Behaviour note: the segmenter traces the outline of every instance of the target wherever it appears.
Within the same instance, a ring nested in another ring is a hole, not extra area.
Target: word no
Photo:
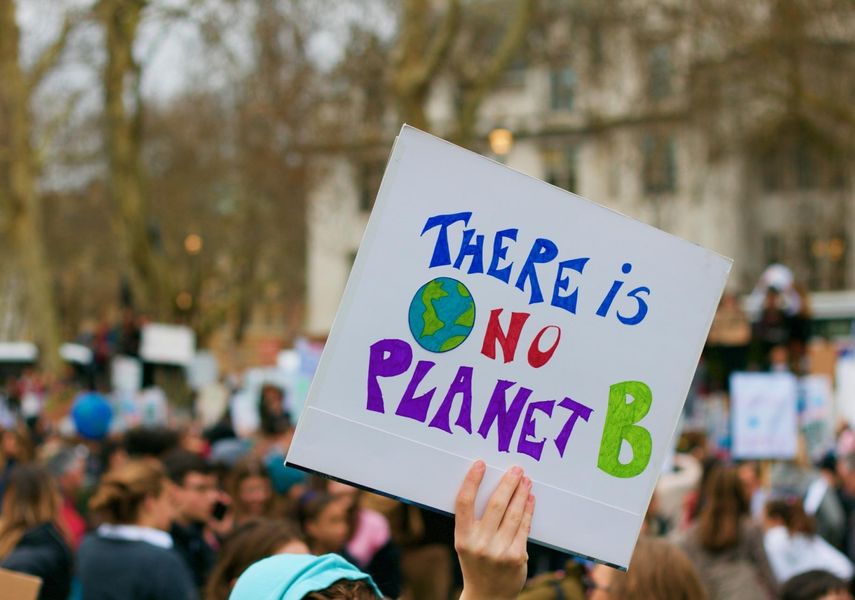
[[[519,229],[513,228],[496,231],[493,237],[491,258],[485,272],[485,235],[478,233],[476,229],[463,229],[462,241],[452,262],[448,233],[450,227],[458,223],[467,227],[473,212],[436,215],[428,218],[420,235],[437,228],[438,232],[429,267],[449,266],[461,270],[465,259],[469,259],[468,274],[484,273],[510,285],[515,263],[506,259],[510,246],[507,241],[516,241]],[[545,302],[536,265],[551,263],[559,257],[558,245],[546,238],[536,238],[512,285],[522,291],[529,290],[529,305]],[[575,315],[580,291],[577,282],[571,291],[571,277],[580,278],[591,257],[580,257],[559,261],[556,266],[550,304]],[[624,314],[619,311],[615,312],[617,320],[624,325],[636,325],[643,321],[648,311],[647,297],[652,293],[647,286],[638,286],[626,293],[625,297],[635,300],[635,313]],[[615,279],[609,290],[605,293],[595,315],[606,318],[616,298],[625,282],[620,279]],[[633,266],[627,261],[621,268],[623,275],[629,275]]]

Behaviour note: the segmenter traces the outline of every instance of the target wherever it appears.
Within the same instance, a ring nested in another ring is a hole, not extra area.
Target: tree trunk
[[[430,124],[425,109],[431,87],[439,70],[445,62],[454,39],[459,29],[461,8],[459,0],[449,0],[448,6],[437,31],[432,34],[431,17],[434,10],[433,3],[426,0],[405,0],[402,4],[401,26],[395,51],[392,79],[392,91],[397,102],[399,115],[403,121],[420,129],[430,130]]]
[[[477,70],[478,75],[473,80],[462,83],[462,101],[456,117],[456,130],[452,141],[466,148],[473,142],[476,131],[478,113],[485,98],[494,88],[522,46],[530,27],[536,8],[536,0],[517,0],[515,13],[509,21],[495,53],[487,63]]]
[[[97,9],[104,28],[107,59],[103,76],[105,113],[105,130],[109,163],[108,186],[110,195],[117,208],[117,229],[121,240],[124,262],[136,306],[157,319],[167,319],[173,315],[174,295],[166,265],[153,246],[140,159],[142,140],[142,107],[139,93],[140,67],[133,55],[133,48],[146,0],[101,0]]]
[[[20,34],[15,17],[15,3],[11,0],[0,0],[0,107],[7,111],[8,157],[8,202],[1,201],[4,190],[0,189],[0,203],[10,207],[10,229],[20,268],[24,270],[25,292],[35,339],[40,348],[40,363],[46,373],[58,375],[62,365],[59,354],[60,332],[51,271],[45,250],[41,206],[36,190],[36,162],[32,144],[32,117],[29,106],[31,85],[20,66],[18,52]]]

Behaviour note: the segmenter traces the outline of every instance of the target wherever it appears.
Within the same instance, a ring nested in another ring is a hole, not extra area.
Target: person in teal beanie
[[[376,597],[383,597],[369,576],[361,571],[338,555],[328,554],[321,556],[281,554],[266,558],[252,565],[238,580],[228,600],[303,600],[308,594],[325,590],[342,581],[358,581],[365,582],[364,588],[370,588]]]
[[[507,471],[494,491],[480,520],[475,514],[475,500],[486,470],[486,463],[478,460],[469,471],[459,490],[455,504],[455,543],[463,575],[464,586],[460,600],[514,600],[525,582],[527,561],[526,542],[530,532],[535,500],[531,492],[531,481],[518,466]],[[307,555],[280,555],[266,558],[249,567],[238,579],[228,600],[370,600],[383,597],[370,577],[337,555],[327,554],[319,557]]]

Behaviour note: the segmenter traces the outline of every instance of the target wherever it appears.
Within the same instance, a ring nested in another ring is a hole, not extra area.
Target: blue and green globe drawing
[[[464,342],[472,331],[475,320],[475,304],[471,294],[465,285],[456,279],[445,277],[439,277],[428,282],[419,289],[414,296],[409,309],[409,324],[412,335],[421,347],[429,351],[438,353],[452,350]]]

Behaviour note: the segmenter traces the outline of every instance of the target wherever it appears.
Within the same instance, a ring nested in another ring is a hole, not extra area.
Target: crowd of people
[[[375,597],[447,600],[452,597],[543,599],[561,598],[636,599],[646,598],[727,600],[780,598],[804,600],[849,598],[855,555],[855,435],[847,428],[839,432],[837,448],[818,465],[733,463],[711,452],[704,440],[689,439],[689,452],[677,455],[674,468],[662,474],[628,573],[525,543],[535,498],[529,498],[531,482],[520,472],[510,472],[495,515],[476,519],[471,504],[481,462],[462,485],[456,520],[289,468],[283,464],[294,430],[282,390],[265,385],[258,401],[260,429],[251,439],[235,435],[228,415],[204,431],[192,420],[168,427],[140,427],[94,439],[64,433],[45,418],[19,418],[0,436],[0,494],[0,567],[41,577],[41,600],[102,599],[352,598]],[[7,397],[2,401],[10,412],[20,411]],[[341,590],[311,596],[336,584]]]
[[[673,463],[661,474],[627,573],[526,542],[535,504],[530,481],[519,468],[507,472],[481,516],[474,513],[474,500],[485,465],[478,461],[461,484],[455,519],[287,467],[285,461],[295,429],[286,392],[272,383],[262,386],[257,399],[257,432],[249,434],[234,423],[228,405],[218,420],[200,403],[189,414],[174,414],[158,425],[87,423],[86,419],[110,414],[97,411],[98,395],[70,429],[68,423],[88,384],[103,387],[110,374],[52,382],[32,370],[8,381],[0,396],[0,568],[35,575],[42,580],[40,600],[197,600],[401,598],[416,600],[482,599],[563,600],[696,600],[852,600],[855,553],[855,432],[841,425],[833,449],[814,465],[803,455],[795,461],[736,462],[703,432],[683,431]],[[807,300],[769,288],[763,294],[757,319],[752,325],[732,297],[723,298],[702,363],[708,367],[706,388],[727,388],[727,373],[745,368],[806,372]],[[135,349],[134,327],[126,325],[123,336],[100,336],[103,371],[123,339],[127,352]],[[223,392],[236,398],[237,386]]]

